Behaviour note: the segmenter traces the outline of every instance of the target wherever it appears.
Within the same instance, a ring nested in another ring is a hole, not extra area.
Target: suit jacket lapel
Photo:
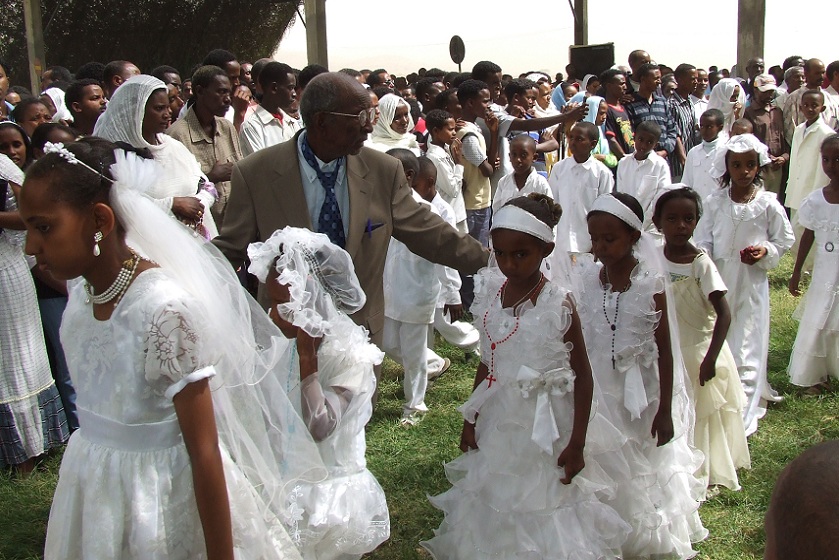
[[[365,234],[368,217],[369,199],[369,194],[374,186],[367,180],[368,167],[360,156],[348,155],[347,160],[347,178],[350,212],[346,249],[352,258],[355,258]]]
[[[278,157],[274,167],[275,176],[271,179],[274,185],[271,190],[274,194],[279,211],[282,215],[281,223],[295,227],[299,227],[313,230],[311,219],[302,184],[302,179],[300,171],[297,144],[298,132],[293,139],[286,142],[281,145],[284,150],[277,152]]]

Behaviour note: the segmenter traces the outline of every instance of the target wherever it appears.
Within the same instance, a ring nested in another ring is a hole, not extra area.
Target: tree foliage
[[[303,0],[41,0],[47,66],[62,65],[73,71],[88,61],[108,62],[119,59],[131,60],[147,73],[160,64],[172,65],[186,75],[213,48],[222,48],[232,51],[242,60],[252,60],[273,55],[283,34],[295,17],[295,9]],[[0,12],[0,56],[10,64],[14,83],[26,83],[28,75],[23,0],[11,0]]]

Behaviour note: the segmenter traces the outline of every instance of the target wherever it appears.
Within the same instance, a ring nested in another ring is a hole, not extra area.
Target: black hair
[[[379,75],[383,73],[388,73],[386,69],[380,68],[370,72],[366,79],[366,84],[372,88],[384,84],[384,82],[380,79]]]
[[[839,144],[839,134],[833,134],[829,136],[822,142],[820,149],[821,150],[822,150],[829,144],[835,144],[833,143]]]
[[[405,172],[413,171],[414,177],[419,172],[419,164],[418,157],[410,150],[402,148],[394,148],[387,151],[386,153],[400,161]]]
[[[685,199],[693,201],[696,207],[697,221],[701,218],[702,212],[702,204],[700,195],[690,187],[688,186],[667,191],[661,195],[656,202],[654,209],[653,220],[657,221],[660,217],[667,202],[677,199]]]
[[[674,71],[674,75],[678,81],[678,76],[683,76],[687,74],[691,71],[696,70],[696,67],[690,64],[684,63],[678,65]]]
[[[323,66],[316,64],[310,64],[302,69],[297,76],[297,88],[304,89],[313,78],[321,74],[328,72],[328,69]]]
[[[519,142],[519,143],[524,142],[535,154],[536,148],[536,142],[533,137],[528,134],[517,134],[511,139],[509,141],[511,148],[513,144]]]
[[[803,91],[801,98],[802,103],[805,96],[817,96],[821,101],[822,105],[824,105],[826,101],[823,92],[819,90],[808,90]]]
[[[46,123],[42,123],[36,127],[32,135],[31,140],[32,148],[42,151],[46,143],[49,139],[50,133],[55,130],[61,130],[75,137],[79,134],[68,126],[61,123],[51,122]]]
[[[415,124],[420,119],[421,115],[421,111],[419,103],[416,99],[412,98],[403,98],[405,102],[409,104],[409,110],[411,117]]]
[[[435,109],[448,110],[448,105],[450,97],[453,95],[457,98],[458,88],[451,88],[441,92],[435,97],[433,105],[434,105]]]
[[[9,65],[8,65],[4,59],[0,58],[0,68],[1,68],[8,79],[11,79],[12,75],[11,74]]]
[[[614,68],[610,68],[602,73],[599,79],[601,84],[605,84],[609,82],[620,75],[626,76],[624,72],[618,69]]]
[[[636,80],[641,80],[647,75],[655,71],[656,70],[660,70],[660,66],[656,64],[651,62],[650,63],[646,63],[640,66],[635,76]]]
[[[72,73],[66,67],[60,66],[52,66],[48,67],[46,71],[49,71],[54,82],[60,81],[65,82],[71,82],[73,79]]]
[[[541,193],[531,193],[526,196],[517,197],[510,200],[505,205],[515,206],[524,210],[531,214],[551,228],[554,228],[558,223],[562,214],[562,208],[550,197]]]
[[[586,121],[581,121],[574,124],[574,128],[578,129],[582,129],[591,141],[597,141],[600,137],[600,133],[598,127],[594,124],[590,122]]]
[[[460,73],[456,71],[451,71],[453,72],[449,72],[444,75],[441,81],[445,84],[449,84],[459,76],[460,76]]]
[[[422,99],[425,94],[433,89],[435,84],[440,82],[440,80],[436,78],[430,77],[425,77],[416,82],[415,89],[415,94],[417,98]]]
[[[34,155],[30,138],[28,136],[21,126],[12,121],[4,121],[0,123],[0,129],[10,127],[15,129],[22,137],[26,151],[26,158],[22,169],[27,169],[34,158]]]
[[[635,216],[643,223],[644,219],[644,215],[643,208],[636,198],[629,194],[628,193],[616,191],[602,196],[612,196],[632,211]],[[600,213],[605,213],[602,211],[590,211],[586,217],[587,220],[593,215]],[[639,231],[622,220],[620,220],[630,231]]]
[[[110,62],[106,64],[103,70],[103,82],[108,83],[116,76],[120,75],[124,70],[128,64],[133,64],[128,61],[124,60],[116,60]]]
[[[640,132],[646,132],[654,136],[657,140],[660,139],[662,132],[661,127],[658,123],[653,120],[645,120],[638,124],[635,133],[636,137]]]
[[[835,73],[839,71],[839,59],[830,63],[826,68],[826,75],[828,79],[832,81]]]
[[[725,171],[723,175],[719,180],[720,186],[724,188],[730,185],[731,180],[731,176],[728,170],[728,165],[729,157],[733,152],[729,150],[725,154],[724,162],[725,164]],[[760,163],[760,157],[758,153],[754,152],[758,165],[758,170],[754,178],[753,183],[762,183],[762,179]]]
[[[433,109],[428,112],[425,117],[426,129],[430,132],[436,129],[443,127],[449,119],[453,119],[453,116],[448,111],[440,109]]]
[[[437,170],[435,163],[425,155],[417,158],[418,164],[418,168],[417,175],[428,176],[432,175],[436,178]]]
[[[724,126],[724,114],[718,109],[708,109],[701,114],[700,120],[705,117],[712,118],[717,126]]]
[[[287,80],[288,75],[293,73],[291,67],[284,63],[274,61],[269,63],[263,67],[258,76],[259,82],[264,91],[271,83],[275,82],[279,83]]]
[[[101,87],[101,83],[94,79],[87,78],[72,82],[66,91],[64,100],[65,105],[72,115],[75,114],[72,105],[75,102],[81,102],[85,87],[93,86]]]
[[[214,49],[209,52],[202,61],[202,66],[210,65],[217,66],[224,69],[226,65],[237,60],[236,56],[232,52],[222,49]]]
[[[463,104],[467,101],[478,96],[482,90],[489,90],[489,86],[483,81],[473,79],[469,79],[461,83],[457,90],[457,96],[460,103]]]
[[[732,124],[732,130],[735,126],[738,127],[745,128],[750,134],[754,132],[754,126],[751,120],[745,118],[741,118],[736,120]]]
[[[338,71],[341,73],[346,74],[354,78],[358,78],[362,74],[360,72],[354,69],[350,68],[344,68]]]
[[[451,88],[457,88],[464,82],[472,78],[470,73],[459,73],[449,84]]]
[[[501,67],[490,61],[480,61],[474,65],[471,74],[471,78],[475,80],[486,82],[489,77],[502,71]]]
[[[525,93],[528,89],[538,88],[538,85],[534,81],[527,79],[514,79],[505,85],[504,91],[509,103],[514,95]]]
[[[109,203],[109,196],[113,178],[109,167],[115,163],[114,151],[117,147],[112,143],[99,137],[85,137],[65,147],[78,159],[96,171],[95,172],[81,165],[68,164],[58,153],[49,153],[35,162],[27,172],[27,180],[49,178],[50,183],[49,187],[53,200],[69,204],[77,208],[85,208],[96,203]]]
[[[15,85],[8,88],[8,93],[12,93],[12,92],[16,93],[20,96],[21,100],[30,98],[34,97],[31,91],[23,86]]]
[[[26,99],[22,99],[14,108],[10,113],[10,116],[13,121],[18,122],[22,120],[24,113],[27,109],[29,107],[36,104],[47,105],[39,98],[34,97]]]
[[[213,65],[206,65],[198,68],[192,76],[193,94],[191,101],[195,99],[195,88],[199,86],[203,88],[207,87],[218,77],[228,78],[227,73],[220,67]]]
[[[436,78],[439,82],[446,75],[445,71],[437,67],[433,67],[425,72],[424,77]]]
[[[798,66],[797,61],[800,60],[804,58],[798,55],[793,55],[788,57],[783,61],[782,68],[785,71],[794,66]]]
[[[89,79],[97,80],[101,84],[104,80],[104,75],[105,65],[100,62],[92,61],[81,65],[76,71],[75,76],[76,80]]]
[[[65,81],[61,80],[63,81],[54,81],[50,84],[48,89],[57,88],[65,92],[66,92],[67,88],[69,87],[70,83],[69,81]]]
[[[172,82],[165,78],[166,74],[177,74],[180,78],[180,72],[172,66],[162,65],[157,67],[152,70],[150,75],[162,81],[167,85]]]

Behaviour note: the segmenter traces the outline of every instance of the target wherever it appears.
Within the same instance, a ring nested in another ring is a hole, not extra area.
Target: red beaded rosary
[[[497,346],[509,340],[519,329],[519,317],[516,313],[516,308],[529,299],[538,291],[545,281],[544,275],[540,275],[539,279],[535,286],[522,298],[512,306],[513,314],[515,318],[515,325],[511,332],[498,341],[493,341],[490,333],[487,327],[487,319],[492,306],[490,305],[485,312],[483,318],[483,329],[490,343],[491,357],[490,361],[489,374],[486,378],[490,387],[495,378],[491,376],[494,371],[494,353]],[[496,295],[495,300],[501,298],[503,306],[503,295],[508,282],[506,280]]]

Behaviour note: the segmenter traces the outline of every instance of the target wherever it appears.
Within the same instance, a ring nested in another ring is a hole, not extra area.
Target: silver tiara
[[[79,159],[61,143],[56,143],[46,142],[43,149],[45,154],[54,153],[58,155],[69,163],[74,165],[78,164],[96,174],[100,177],[112,183],[116,182],[112,179],[103,175],[102,172],[98,171]]]

